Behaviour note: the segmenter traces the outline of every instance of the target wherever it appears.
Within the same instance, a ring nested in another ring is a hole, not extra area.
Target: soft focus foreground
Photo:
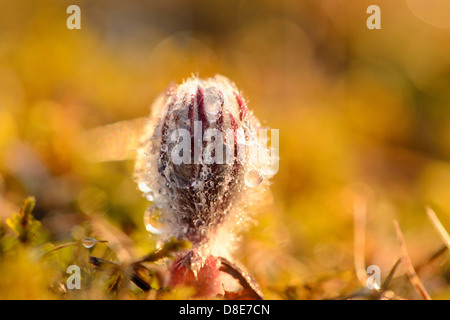
[[[382,283],[388,281],[382,297],[415,299],[426,297],[408,276],[408,258],[431,299],[449,299],[450,286],[449,252],[427,216],[426,205],[433,209],[443,226],[450,231],[450,142],[449,73],[450,29],[445,29],[438,12],[419,10],[420,1],[263,1],[253,2],[231,1],[153,1],[147,5],[136,1],[79,1],[82,17],[82,30],[67,30],[67,4],[60,1],[0,1],[0,227],[0,298],[46,299],[159,298],[176,299],[194,296],[192,287],[160,288],[167,267],[162,262],[187,244],[171,243],[148,269],[133,266],[152,287],[147,292],[129,280],[131,264],[156,250],[159,239],[144,228],[143,216],[149,204],[133,179],[134,157],[142,121],[149,113],[149,105],[171,82],[180,83],[195,73],[204,78],[223,73],[236,83],[261,123],[280,130],[280,168],[270,187],[272,191],[258,209],[249,230],[243,233],[234,255],[258,281],[266,299],[380,298],[365,288],[366,265],[380,266]],[[366,7],[377,3],[382,9],[382,30],[366,29]],[[81,267],[81,290],[66,288],[69,264]],[[36,198],[36,207],[31,211],[22,205],[29,194]],[[403,238],[409,256],[399,244]],[[88,262],[91,255],[103,259]]]

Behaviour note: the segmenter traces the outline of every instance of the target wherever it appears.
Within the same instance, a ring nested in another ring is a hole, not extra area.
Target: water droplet
[[[90,248],[94,247],[98,242],[97,240],[91,237],[86,237],[81,240],[81,243],[84,247],[89,249]]]
[[[162,234],[163,225],[163,221],[162,212],[156,205],[151,205],[146,211],[144,215],[144,224],[146,228],[146,230],[153,234],[158,235]]]
[[[205,224],[203,220],[199,219],[195,221],[194,220],[194,224],[196,228],[201,228]]]
[[[142,182],[138,184],[138,187],[142,192],[147,193],[145,192],[150,192],[151,190],[147,185],[145,182]]]
[[[259,172],[255,169],[252,169],[246,173],[244,177],[244,179],[245,183],[248,187],[253,188],[257,187],[263,180],[263,179]]]

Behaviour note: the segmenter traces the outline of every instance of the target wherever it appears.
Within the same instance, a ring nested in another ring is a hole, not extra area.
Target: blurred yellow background
[[[37,201],[34,213],[48,231],[50,240],[55,243],[70,241],[90,217],[99,215],[132,240],[138,256],[153,248],[155,240],[145,232],[142,219],[147,203],[132,179],[134,160],[93,162],[84,146],[86,133],[95,128],[122,121],[120,128],[96,143],[95,152],[117,154],[127,140],[119,134],[133,135],[133,119],[147,117],[152,100],[172,82],[180,83],[194,73],[206,78],[219,72],[234,81],[263,125],[280,130],[280,168],[272,183],[272,204],[260,212],[257,222],[244,236],[236,255],[260,283],[268,299],[315,299],[344,297],[360,287],[354,269],[354,230],[353,215],[355,200],[367,203],[366,263],[380,265],[383,280],[401,254],[392,220],[399,220],[412,261],[416,265],[426,262],[443,244],[425,215],[425,204],[433,207],[445,227],[450,230],[450,32],[442,11],[449,12],[447,2],[434,0],[437,10],[424,11],[420,6],[427,1],[314,1],[248,1],[236,0],[148,1],[12,1],[0,0],[0,217],[3,222],[19,209],[26,195],[34,195]],[[447,251],[420,271],[419,276],[433,298],[450,298],[450,272]],[[401,267],[391,289],[404,298],[418,298]],[[381,30],[368,30],[366,8],[373,3],[381,7]],[[68,30],[66,8],[72,4],[81,7],[81,30]],[[0,297],[6,296],[7,283],[0,284]],[[3,266],[3,272],[11,272],[12,262]]]

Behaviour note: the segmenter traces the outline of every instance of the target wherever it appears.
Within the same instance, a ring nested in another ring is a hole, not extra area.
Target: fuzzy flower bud
[[[205,257],[197,269],[205,268],[214,275],[210,255],[227,256],[234,242],[236,232],[240,230],[246,217],[241,208],[255,200],[255,195],[267,188],[268,178],[275,173],[265,170],[268,159],[261,151],[267,151],[267,146],[258,139],[259,122],[249,110],[245,101],[235,86],[227,78],[218,75],[205,81],[194,77],[190,78],[180,85],[171,87],[155,101],[138,153],[135,173],[137,182],[147,199],[153,202],[146,214],[146,226],[149,231],[160,235],[162,239],[174,236],[189,240],[197,251],[195,256]]]

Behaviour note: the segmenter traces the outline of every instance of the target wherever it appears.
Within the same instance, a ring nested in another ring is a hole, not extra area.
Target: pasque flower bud
[[[200,270],[214,278],[218,271],[215,256],[227,256],[234,242],[236,233],[241,227],[247,216],[243,213],[242,205],[247,205],[255,196],[249,197],[249,193],[256,194],[267,186],[269,175],[262,170],[262,162],[267,161],[258,156],[258,151],[268,147],[261,145],[257,138],[260,125],[238,90],[227,78],[218,75],[205,81],[193,76],[178,86],[172,86],[157,99],[152,107],[152,114],[148,122],[137,157],[136,170],[136,180],[147,199],[153,202],[146,214],[146,225],[148,230],[165,238],[173,236],[189,240],[193,245],[192,251],[184,255],[172,269],[172,284],[181,283],[181,273],[187,274],[186,269],[193,270],[193,275],[199,282],[202,277],[196,273]],[[204,285],[206,293],[211,294],[212,288]],[[194,281],[198,288],[203,286]]]

